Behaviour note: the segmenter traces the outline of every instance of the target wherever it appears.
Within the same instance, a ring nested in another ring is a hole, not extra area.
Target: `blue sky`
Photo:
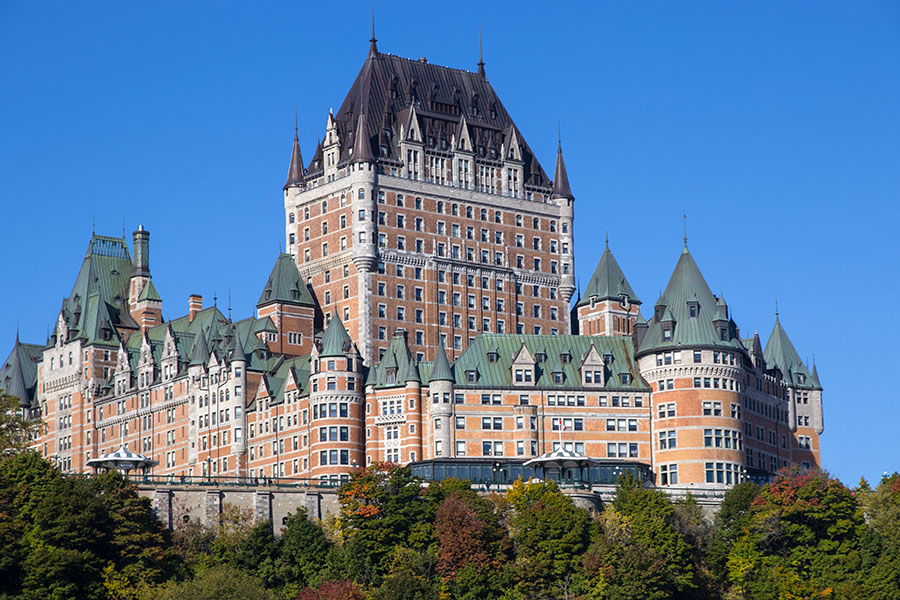
[[[576,206],[576,272],[586,285],[608,229],[611,248],[645,306],[645,317],[670,275],[682,246],[682,211],[686,212],[690,249],[714,292],[724,294],[744,335],[758,331],[765,342],[773,326],[776,296],[783,324],[802,357],[816,360],[825,390],[824,465],[849,484],[900,468],[894,437],[900,411],[891,378],[900,330],[892,302],[900,296],[900,4],[893,2],[502,2],[406,3],[377,1],[377,35],[381,51],[474,71],[481,23],[487,75],[546,169],[552,172],[558,121]],[[0,196],[4,216],[0,351],[4,356],[13,342],[18,321],[23,339],[41,343],[76,275],[95,220],[97,233],[119,235],[142,224],[151,231],[151,269],[168,318],[186,313],[188,294],[218,295],[222,306],[230,291],[235,318],[250,315],[283,239],[282,194],[293,132],[295,106],[299,107],[301,144],[309,158],[331,107],[337,109],[366,56],[370,27],[369,2],[345,2],[336,10],[315,2],[217,3],[7,2],[0,4]]]

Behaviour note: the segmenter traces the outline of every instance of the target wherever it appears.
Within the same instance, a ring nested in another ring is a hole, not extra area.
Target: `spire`
[[[372,154],[370,141],[368,136],[365,118],[365,114],[360,114],[358,118],[356,130],[354,134],[354,142],[352,156],[352,162],[376,162]]]
[[[370,46],[368,56],[370,58],[378,55],[377,42],[375,35],[375,5],[374,0],[372,0],[372,6],[371,13],[372,11],[371,24],[371,31]]]
[[[295,134],[290,161],[288,177],[283,189],[293,188],[302,186],[304,180],[303,175],[303,161],[299,141],[297,121],[297,116],[295,112]]]
[[[344,356],[348,350],[348,346],[351,340],[336,310],[335,310],[323,336],[321,340],[321,349],[320,356]]]
[[[483,51],[482,28],[479,24],[479,61],[477,64],[478,68],[477,72],[482,78],[486,78],[486,74],[484,68],[485,64],[483,60]]]
[[[623,296],[627,296],[629,302],[636,305],[641,303],[609,248],[607,235],[607,245],[584,292],[583,298],[577,304],[588,304],[593,296],[599,301],[606,300],[620,301]]]
[[[442,343],[440,343],[437,349],[434,363],[432,367],[429,383],[437,381],[448,381],[453,382],[454,378]]]
[[[205,366],[209,360],[209,351],[205,335],[202,330],[197,333],[197,338],[195,342],[190,363],[190,366]]]
[[[573,198],[570,187],[561,147],[561,134],[558,138],[558,150],[551,198]]]

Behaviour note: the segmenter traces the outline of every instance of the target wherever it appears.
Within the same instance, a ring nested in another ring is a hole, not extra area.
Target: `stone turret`
[[[561,297],[568,305],[576,289],[574,275],[575,271],[574,256],[574,196],[571,191],[561,147],[561,140],[559,140],[554,179],[551,197],[560,207],[559,231],[560,237],[560,271],[561,275],[559,291]],[[569,312],[567,309],[564,313],[566,320],[566,332],[571,333],[571,325]]]

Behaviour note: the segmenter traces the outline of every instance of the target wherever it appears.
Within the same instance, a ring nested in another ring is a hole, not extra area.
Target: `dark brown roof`
[[[295,126],[295,137],[293,143],[292,151],[288,176],[284,188],[295,187],[300,187],[303,182],[303,162],[299,142],[298,133]]]
[[[473,148],[465,148],[481,158],[503,160],[500,152],[515,124],[483,73],[477,73],[431,64],[424,59],[412,60],[371,50],[335,117],[342,146],[341,163],[346,163],[358,155],[357,132],[361,115],[371,155],[389,160],[401,158],[397,155],[401,126],[406,130],[410,109],[414,106],[425,147],[437,151],[452,152],[451,142],[457,135],[461,115],[465,115]],[[523,165],[527,184],[550,188],[551,182],[519,132]],[[322,159],[315,155],[309,165],[307,177],[321,171],[321,161],[316,169],[314,161]]]
[[[561,140],[558,144],[558,148],[553,185],[552,198],[573,198],[569,183],[566,169],[561,148]]]

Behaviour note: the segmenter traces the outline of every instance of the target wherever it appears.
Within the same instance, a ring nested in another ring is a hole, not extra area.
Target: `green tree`
[[[310,520],[304,509],[300,509],[295,513],[289,516],[285,525],[274,562],[275,577],[286,586],[287,593],[294,595],[308,585],[316,585],[323,580],[321,567],[323,559],[328,554],[330,545],[320,525]]]
[[[341,533],[345,541],[348,573],[351,579],[364,584],[377,582],[389,571],[388,557],[394,546],[421,545],[414,536],[423,528],[422,522],[427,523],[427,504],[422,496],[421,482],[412,476],[409,469],[386,463],[373,465],[352,474],[349,482],[339,490]]]
[[[570,588],[574,579],[580,572],[580,562],[590,540],[590,518],[587,511],[575,506],[571,499],[561,493],[554,483],[523,483],[520,479],[508,489],[507,498],[512,509],[508,524],[516,555],[514,568],[519,580],[517,587],[521,593],[535,595],[546,595],[558,588]]]
[[[45,429],[42,421],[29,419],[24,416],[18,397],[6,394],[0,389],[0,457],[13,455],[25,451],[32,439]]]
[[[761,489],[759,485],[749,480],[736,485],[726,493],[715,517],[704,562],[715,580],[719,592],[723,592],[728,586],[728,576],[727,561],[732,547],[743,534],[744,529],[748,526],[750,507],[752,502],[756,497]]]
[[[280,544],[273,534],[272,521],[260,521],[253,526],[234,558],[233,566],[253,575],[261,580],[268,590],[282,585],[276,570],[276,562],[280,553]]]
[[[259,580],[229,565],[222,564],[206,569],[202,569],[191,579],[180,583],[173,581],[150,591],[147,600],[151,598],[155,600],[272,600],[272,595],[263,586]]]
[[[621,478],[609,513],[602,521],[585,562],[585,570],[595,594],[602,598],[631,597],[664,598],[673,596],[688,597],[696,587],[691,548],[678,528],[679,520],[674,507],[667,497],[660,492],[644,488],[638,480],[629,475]],[[684,510],[684,519],[698,520],[695,508],[691,507]]]
[[[868,566],[865,586],[866,596],[872,598],[900,598],[900,475],[896,472],[890,476],[885,476],[875,490],[871,490],[863,479],[857,493],[869,526],[869,532],[866,540],[868,553],[872,558]]]
[[[860,545],[865,529],[862,512],[852,492],[837,480],[820,471],[802,471],[795,469],[780,473],[772,483],[764,487],[751,504],[747,527],[730,552],[727,565],[734,592],[753,599],[810,598],[831,595],[842,598],[863,597],[861,581],[863,561]]]

